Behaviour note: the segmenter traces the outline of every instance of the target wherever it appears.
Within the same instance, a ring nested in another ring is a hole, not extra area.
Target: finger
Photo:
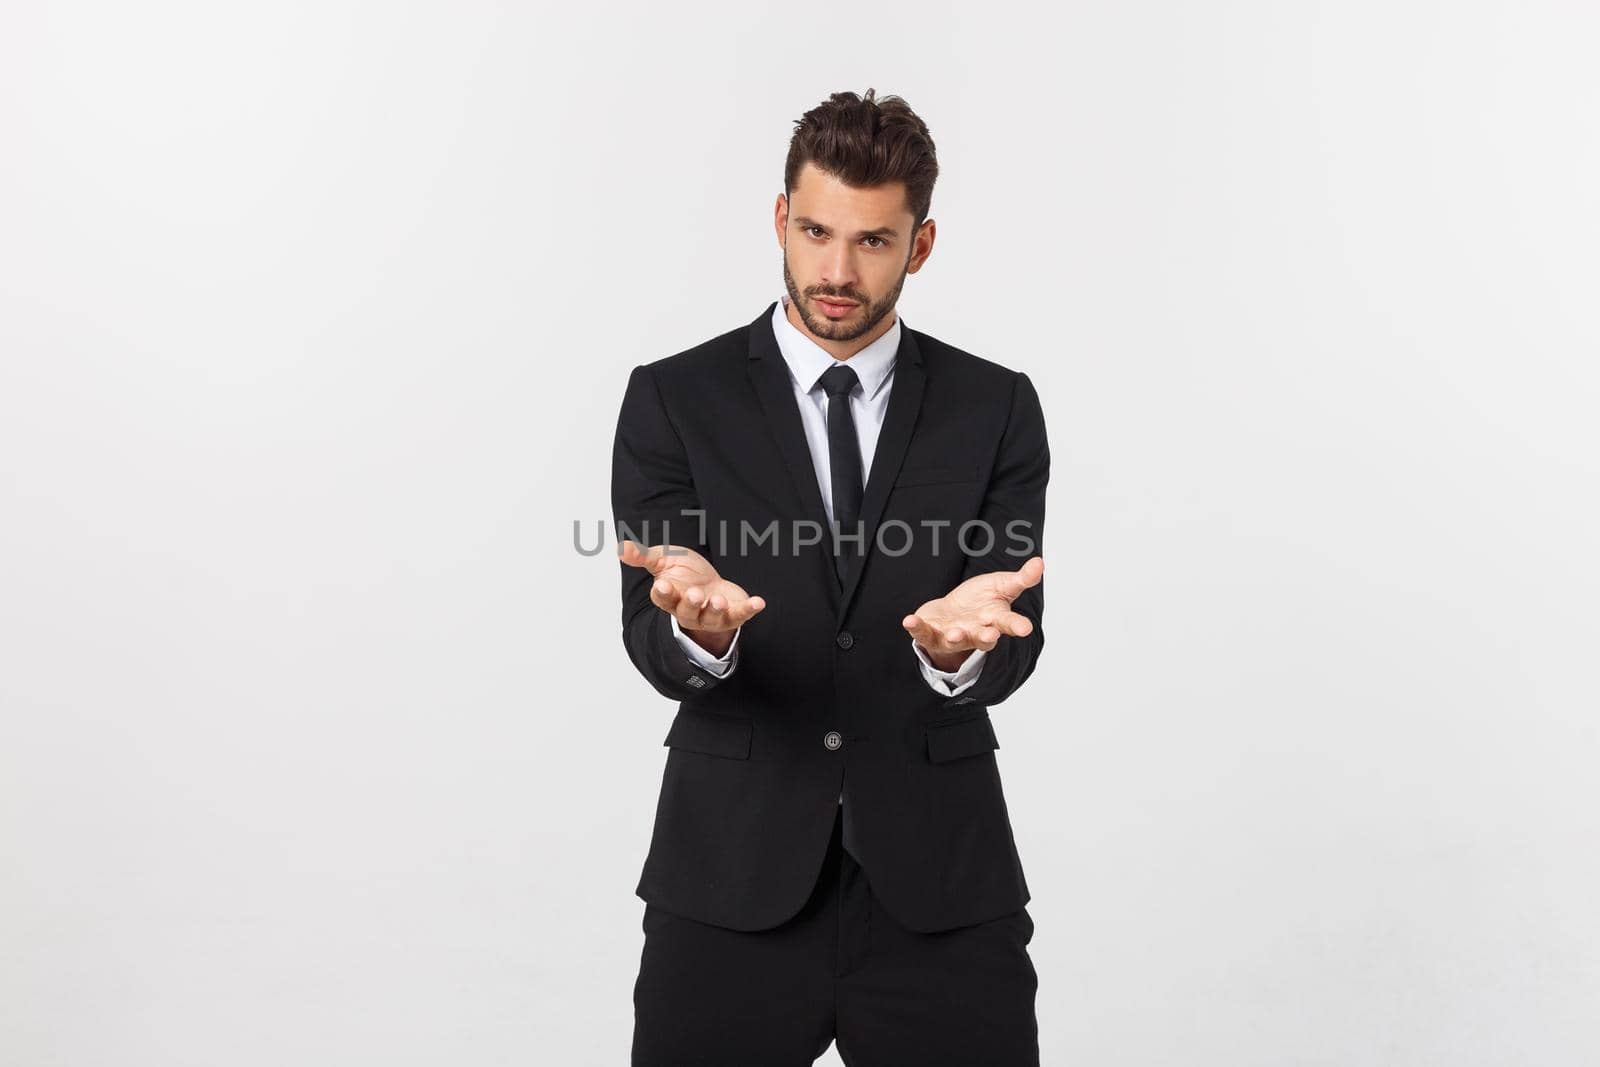
[[[765,606],[765,601],[758,596],[745,598],[742,604],[735,606],[729,613],[730,620],[736,626],[741,625],[760,612]]]
[[[701,628],[716,630],[732,629],[734,625],[730,605],[726,597],[719,593],[709,596],[701,611]]]
[[[623,561],[628,564],[650,570],[654,570],[651,566],[651,551],[649,547],[633,541],[624,542],[626,554]]]
[[[992,623],[1010,636],[1024,637],[1030,634],[1033,628],[1033,622],[1025,616],[1014,611],[1006,611],[995,618]]]
[[[719,630],[732,630],[741,626],[760,609],[751,606],[751,598],[744,599],[731,603],[720,609],[710,608],[703,612],[701,618],[701,628]],[[713,598],[713,602],[720,602],[724,599],[720,595]]]
[[[640,567],[654,574],[659,574],[665,559],[665,545],[653,546],[643,546],[631,540],[624,540],[621,544],[621,561],[627,565]]]
[[[911,635],[920,644],[926,649],[935,650],[938,642],[932,627],[918,615],[912,614],[903,618],[902,625]]]
[[[684,592],[677,611],[680,625],[704,629],[704,617],[706,606],[706,593],[700,586],[689,586]]]
[[[1033,556],[1019,568],[1007,577],[1011,580],[1007,582],[1009,596],[1013,598],[1025,589],[1036,585],[1042,580],[1044,567],[1042,556]]]
[[[916,624],[910,628],[914,637],[927,651],[937,653],[960,651],[973,647],[967,640],[969,628],[962,624],[947,626],[936,626],[917,616],[908,616],[907,620],[916,619]]]
[[[652,584],[650,598],[655,605],[670,613],[675,613],[681,598],[681,592],[668,580],[664,578],[657,578]]]
[[[747,597],[731,601],[721,593],[707,597],[703,587],[688,587],[677,602],[677,609],[673,612],[678,618],[681,625],[706,630],[729,630],[737,628],[765,608],[766,603],[762,597]]]
[[[974,642],[978,648],[988,651],[994,648],[1002,634],[1001,630],[992,625],[985,625],[979,629]]]

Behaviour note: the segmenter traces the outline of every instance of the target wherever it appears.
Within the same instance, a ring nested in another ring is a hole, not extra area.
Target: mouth
[[[851,312],[859,305],[854,302],[848,301],[839,301],[821,297],[815,298],[817,303],[825,313],[835,317],[845,315]]]

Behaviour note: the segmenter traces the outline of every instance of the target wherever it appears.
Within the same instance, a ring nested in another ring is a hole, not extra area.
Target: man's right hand
[[[713,655],[723,656],[731,646],[734,632],[746,621],[764,608],[766,602],[760,596],[750,596],[739,586],[722,578],[708,561],[692,549],[674,545],[668,555],[665,546],[643,547],[628,539],[619,545],[619,558],[623,564],[644,568],[654,577],[650,594],[651,602],[677,619],[681,631]]]

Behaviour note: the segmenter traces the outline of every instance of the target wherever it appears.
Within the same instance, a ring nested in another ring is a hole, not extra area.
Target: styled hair
[[[901,97],[891,95],[877,101],[874,89],[869,88],[864,98],[853,92],[837,92],[797,120],[786,160],[784,179],[785,196],[789,196],[802,168],[808,161],[850,187],[864,188],[897,181],[905,184],[907,205],[914,217],[914,229],[921,226],[929,214],[933,188],[938,174],[935,147],[926,125]]]

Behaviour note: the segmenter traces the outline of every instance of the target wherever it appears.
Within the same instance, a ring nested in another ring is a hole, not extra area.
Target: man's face
[[[908,272],[916,272],[932,247],[933,222],[927,219],[917,235],[912,234],[913,217],[906,202],[904,183],[895,182],[864,189],[852,188],[809,163],[802,168],[786,200],[780,195],[775,218],[783,248],[785,286],[805,327],[816,337],[831,341],[849,341],[870,333],[893,310]]]

